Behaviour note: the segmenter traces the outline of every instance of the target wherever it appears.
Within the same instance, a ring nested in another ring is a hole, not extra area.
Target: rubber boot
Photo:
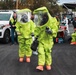
[[[74,45],[76,44],[76,42],[72,42],[69,44]]]
[[[19,60],[19,62],[23,62],[24,59],[22,58],[24,57],[20,57]]]
[[[40,65],[36,67],[37,70],[42,71],[44,70],[42,65]]]
[[[47,65],[46,68],[47,70],[51,70],[51,66],[49,65]]]
[[[76,41],[75,44],[76,46]]]
[[[26,57],[26,62],[30,63],[28,62],[30,62],[30,57]]]

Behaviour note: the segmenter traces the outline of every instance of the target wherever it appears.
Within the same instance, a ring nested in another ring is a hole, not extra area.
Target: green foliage
[[[32,10],[33,10],[40,7],[45,6],[46,6],[52,15],[56,15],[55,14],[60,12],[61,10],[60,6],[56,3],[60,0],[18,0],[18,9],[28,8]],[[16,7],[16,2],[13,2],[13,0],[4,0],[6,1],[1,1],[0,4],[0,9],[15,9]]]
[[[6,1],[1,1],[0,4],[0,9],[6,9],[4,10],[9,9],[13,9],[15,6],[15,2],[14,4],[13,0],[4,0]]]

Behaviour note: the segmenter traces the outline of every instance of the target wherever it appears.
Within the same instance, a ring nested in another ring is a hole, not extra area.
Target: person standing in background
[[[64,25],[66,26],[67,34],[71,33],[70,32],[69,30],[68,19],[66,16],[67,15],[64,15],[63,20]]]
[[[13,14],[13,17],[10,19],[9,24],[11,27],[10,26],[11,30],[11,39],[12,45],[16,43],[14,42],[18,43],[17,40],[17,35],[15,30],[16,26],[15,25],[17,21],[17,15],[15,11]]]
[[[55,42],[58,42],[58,31],[60,26],[60,22],[59,15],[56,15],[54,18],[55,22],[57,26],[57,37],[55,38],[54,39]]]
[[[72,39],[70,44],[72,45],[76,45],[76,17],[75,17],[72,23],[74,28],[74,33],[71,34]]]
[[[35,52],[33,49],[33,54],[36,55],[38,55],[37,49],[35,49]],[[34,23],[34,16],[32,12],[31,17],[31,19]],[[34,34],[32,37],[33,41],[35,40]],[[35,46],[36,45],[32,46],[35,47]]]
[[[60,20],[59,15],[56,15],[56,17],[58,28],[59,30],[60,24]]]
[[[72,23],[75,30],[76,26],[76,17],[74,17],[74,19]]]

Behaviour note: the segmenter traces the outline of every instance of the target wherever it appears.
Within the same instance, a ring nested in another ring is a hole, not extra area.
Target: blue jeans
[[[13,45],[16,41],[17,44],[17,35],[15,31],[15,28],[11,28],[11,41]]]

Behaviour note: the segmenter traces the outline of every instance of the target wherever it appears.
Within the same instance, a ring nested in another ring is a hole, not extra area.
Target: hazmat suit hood
[[[49,13],[46,7],[42,7],[40,8],[39,8],[35,10],[34,9],[33,15],[34,13],[34,21],[37,26],[42,26],[46,24],[49,20],[49,17],[52,17],[48,15],[50,14]]]
[[[31,10],[29,9],[23,9],[17,12],[17,21],[21,23],[26,23],[30,21],[31,15]]]

